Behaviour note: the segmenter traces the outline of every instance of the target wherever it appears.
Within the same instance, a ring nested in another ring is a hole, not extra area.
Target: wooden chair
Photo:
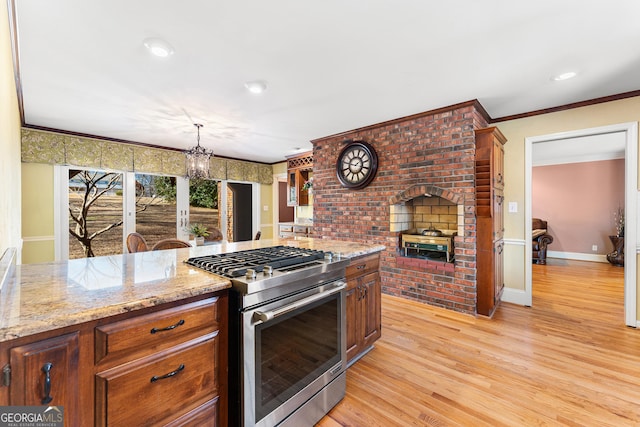
[[[223,236],[221,232],[218,228],[212,227],[209,231],[209,235],[204,239],[207,241],[218,241],[223,240]]]
[[[149,249],[147,242],[141,234],[134,232],[128,235],[126,241],[128,251],[131,253],[141,252],[148,251]]]
[[[157,250],[172,249],[192,247],[190,243],[178,239],[172,238],[167,239],[163,239],[158,242],[153,246],[152,250]]]
[[[258,231],[255,236],[254,240],[260,240],[261,235],[261,231]]]

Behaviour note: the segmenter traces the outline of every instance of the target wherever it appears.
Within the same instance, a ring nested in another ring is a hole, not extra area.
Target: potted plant
[[[302,187],[302,190],[306,191],[311,192],[311,191],[313,187],[313,178],[308,179],[310,180],[305,181]]]
[[[187,229],[189,233],[195,236],[195,240],[196,246],[204,245],[204,238],[208,236],[209,234],[207,227],[198,223],[194,223],[189,225]]]

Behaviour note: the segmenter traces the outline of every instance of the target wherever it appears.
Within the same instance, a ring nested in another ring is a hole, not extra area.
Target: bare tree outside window
[[[84,257],[91,257],[95,256],[93,245],[93,240],[113,229],[121,227],[123,223],[122,216],[122,174],[98,171],[76,170],[69,170],[69,213],[70,223],[69,232],[71,236],[75,238],[80,245]],[[119,209],[107,208],[98,205],[98,201],[106,195],[116,196],[116,201],[119,205]],[[119,236],[123,234],[120,228]]]

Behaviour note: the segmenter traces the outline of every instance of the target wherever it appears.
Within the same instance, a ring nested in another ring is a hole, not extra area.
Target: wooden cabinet
[[[379,273],[379,253],[352,260],[346,271],[347,286],[346,297],[347,359],[348,363],[352,363],[372,348],[373,343],[381,337],[381,289]]]
[[[79,351],[79,333],[75,332],[14,347],[10,349],[10,365],[6,365],[6,370],[10,369],[10,383],[9,404],[17,406],[38,406],[42,405],[63,407],[64,413],[65,426],[81,425],[79,406],[79,392],[80,388],[78,371]]]
[[[504,146],[506,139],[496,126],[475,131],[476,143],[475,175],[476,183],[477,271],[477,313],[488,316],[492,315],[499,302],[504,286],[503,242],[504,230]]]
[[[131,319],[126,319],[96,328],[96,358],[99,370],[96,374],[96,425],[105,426],[166,424],[193,411],[202,417],[203,408],[207,408],[208,417],[214,419],[220,411],[220,403],[226,404],[226,397],[220,400],[221,378],[226,377],[226,359],[221,353],[219,331],[223,322],[221,305],[218,296]],[[137,405],[130,405],[134,400]]]
[[[280,223],[279,226],[279,230],[278,234],[280,238],[285,238],[297,236],[302,237],[308,237],[312,236],[313,230],[313,226],[311,225],[296,224],[288,223]]]
[[[287,206],[301,206],[308,205],[310,199],[308,190],[303,189],[304,184],[311,178],[313,165],[313,161],[311,153],[305,153],[287,158]]]
[[[4,370],[0,387],[0,405],[42,405],[63,407],[65,426],[125,426],[168,425],[226,426],[228,421],[228,294],[226,290],[207,295],[125,313],[109,318],[95,320],[59,330],[55,330],[0,343],[0,366]]]

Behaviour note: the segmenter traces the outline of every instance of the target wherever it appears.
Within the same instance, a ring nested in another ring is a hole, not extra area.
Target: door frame
[[[532,147],[534,143],[558,141],[566,139],[623,132],[625,137],[625,252],[629,256],[625,257],[624,275],[624,314],[626,326],[637,327],[639,323],[637,319],[637,273],[636,269],[637,259],[637,247],[638,237],[637,216],[639,208],[638,203],[638,134],[638,122],[633,122],[617,124],[525,138],[525,198],[526,202],[525,215],[525,242],[532,242],[532,231],[530,226],[532,219]],[[532,306],[532,244],[525,244],[525,305]]]

